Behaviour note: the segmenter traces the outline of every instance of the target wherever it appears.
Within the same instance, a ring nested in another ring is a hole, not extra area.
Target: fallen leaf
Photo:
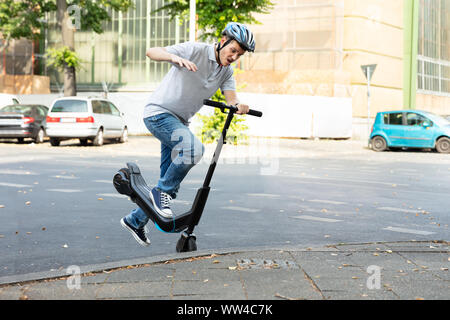
[[[374,256],[379,256],[379,254],[377,253],[373,253]]]
[[[391,250],[386,250],[386,253],[393,253],[393,251]]]
[[[5,208],[5,206],[4,205],[0,205],[0,208]]]
[[[101,200],[105,200],[103,198],[99,197],[98,200],[103,201]]]
[[[26,205],[30,205],[31,203],[32,202],[29,201],[25,202]]]
[[[444,267],[440,268],[441,271],[448,271],[448,268]]]
[[[352,275],[352,279],[359,279],[359,277],[353,276]]]
[[[46,229],[46,227],[42,227],[42,229],[40,230],[45,231]]]
[[[209,279],[205,279],[203,282],[205,283],[209,281]]]
[[[416,297],[415,300],[426,300],[424,298],[420,297]]]
[[[227,268],[230,270],[236,270],[237,268],[237,266],[231,266]]]
[[[5,238],[3,237],[5,236],[0,234],[0,238]]]
[[[215,260],[211,263],[216,264],[220,263],[220,261],[219,260]]]
[[[31,234],[33,233],[31,232],[26,232],[26,234],[30,235]]]

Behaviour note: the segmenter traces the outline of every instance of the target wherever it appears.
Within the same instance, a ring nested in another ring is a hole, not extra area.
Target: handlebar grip
[[[214,107],[223,109],[224,108],[231,109],[232,107],[226,105],[226,104],[219,102],[206,99],[204,99],[203,104],[206,105]],[[246,114],[258,117],[262,117],[263,113],[259,111],[250,109],[248,113]],[[234,106],[233,108],[235,108]]]
[[[262,117],[263,113],[262,112],[250,109],[248,113],[250,115],[258,117]]]

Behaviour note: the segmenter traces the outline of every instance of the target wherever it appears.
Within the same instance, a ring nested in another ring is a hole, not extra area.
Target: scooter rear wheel
[[[183,232],[180,238],[177,243],[176,247],[176,251],[179,252],[189,252],[196,251],[197,249],[196,240],[196,236],[192,234],[190,235],[189,235],[184,232]]]

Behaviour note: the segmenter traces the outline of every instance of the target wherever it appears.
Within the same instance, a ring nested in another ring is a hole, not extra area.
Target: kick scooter
[[[196,237],[193,232],[201,217],[207,200],[210,189],[210,183],[220,155],[223,146],[226,142],[227,131],[235,114],[239,110],[234,106],[229,106],[223,103],[209,100],[203,100],[204,105],[220,108],[224,114],[228,110],[226,121],[216,147],[213,158],[208,170],[202,187],[198,189],[197,193],[192,206],[190,210],[170,219],[162,216],[154,209],[152,201],[149,196],[151,189],[147,184],[142,176],[139,168],[136,164],[131,162],[127,163],[127,168],[122,168],[114,175],[113,180],[114,186],[119,193],[129,196],[147,215],[155,224],[157,228],[164,232],[175,233],[181,233],[181,236],[177,243],[176,248],[176,252],[188,252],[197,250]],[[262,112],[254,110],[250,110],[247,114],[258,117],[262,117]]]

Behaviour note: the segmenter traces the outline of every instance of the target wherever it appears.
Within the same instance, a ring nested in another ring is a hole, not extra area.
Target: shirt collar
[[[217,63],[218,64],[216,59],[215,52],[216,52],[215,50],[215,46],[214,44],[210,46],[208,52],[208,56],[209,60],[211,60]]]

